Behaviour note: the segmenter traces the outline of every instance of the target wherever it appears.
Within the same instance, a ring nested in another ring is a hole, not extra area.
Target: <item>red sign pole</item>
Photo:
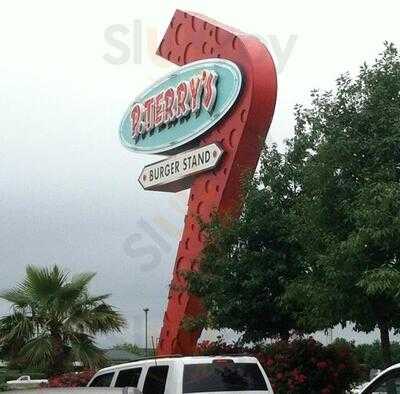
[[[205,242],[199,228],[198,217],[207,222],[213,212],[239,214],[241,207],[241,181],[245,175],[254,173],[273,116],[277,91],[276,72],[272,58],[261,41],[255,37],[226,26],[200,15],[176,10],[158,50],[158,55],[178,65],[182,65],[195,61],[210,58],[221,58],[231,60],[240,67],[244,78],[242,90],[236,103],[228,113],[212,130],[201,137],[200,146],[218,142],[225,151],[222,161],[217,170],[197,176],[191,188],[182,238],[179,244],[163,326],[157,351],[158,355],[175,354],[191,354],[194,350],[201,331],[189,332],[182,327],[182,320],[187,316],[196,316],[204,312],[201,301],[184,290],[185,281],[180,272],[199,269],[199,259]]]

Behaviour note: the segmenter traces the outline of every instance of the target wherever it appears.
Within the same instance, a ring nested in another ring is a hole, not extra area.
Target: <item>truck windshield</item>
[[[257,364],[253,363],[216,362],[208,364],[189,364],[184,366],[183,387],[183,394],[193,393],[239,391],[267,391],[268,389],[264,378]]]

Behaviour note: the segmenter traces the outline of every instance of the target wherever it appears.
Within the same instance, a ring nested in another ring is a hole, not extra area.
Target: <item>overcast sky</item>
[[[112,293],[112,303],[124,313],[131,325],[124,336],[100,339],[103,345],[126,340],[143,343],[143,307],[150,307],[151,334],[158,336],[174,259],[184,217],[187,192],[168,194],[142,191],[136,180],[143,165],[155,161],[155,157],[136,155],[121,147],[118,136],[119,123],[129,103],[147,86],[176,67],[154,56],[154,52],[176,8],[203,13],[226,24],[263,37],[270,49],[279,70],[278,103],[268,139],[279,143],[293,134],[293,106],[297,103],[307,103],[310,89],[332,89],[336,77],[345,70],[355,73],[363,61],[372,61],[382,48],[384,39],[400,44],[399,1],[273,1],[247,0],[244,7],[232,1],[200,0],[170,0],[138,2],[133,0],[95,1],[37,1],[2,0],[0,17],[0,289],[8,288],[23,278],[26,264],[45,265],[58,264],[74,272],[97,271],[92,291]],[[104,37],[114,29],[121,32],[115,35],[124,45],[124,54]],[[7,313],[9,306],[0,300],[0,314]]]

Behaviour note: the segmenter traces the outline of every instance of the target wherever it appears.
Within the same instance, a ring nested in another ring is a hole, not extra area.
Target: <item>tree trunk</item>
[[[49,366],[49,370],[50,376],[54,376],[65,372],[65,357],[66,355],[64,351],[64,346],[62,338],[59,334],[52,334],[53,354],[53,358],[52,362]]]
[[[381,342],[381,347],[382,355],[385,367],[386,368],[392,365],[391,344],[390,345],[389,330],[386,323],[386,322],[381,321],[378,325],[379,326]]]

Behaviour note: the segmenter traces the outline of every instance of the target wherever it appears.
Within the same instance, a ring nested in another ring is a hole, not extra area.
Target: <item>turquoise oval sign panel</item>
[[[241,89],[242,79],[241,73],[237,65],[230,61],[221,59],[208,59],[188,64],[169,74],[154,84],[135,99],[126,112],[120,126],[120,137],[123,145],[133,151],[153,154],[174,151],[195,139],[210,129],[225,115],[235,102]]]

